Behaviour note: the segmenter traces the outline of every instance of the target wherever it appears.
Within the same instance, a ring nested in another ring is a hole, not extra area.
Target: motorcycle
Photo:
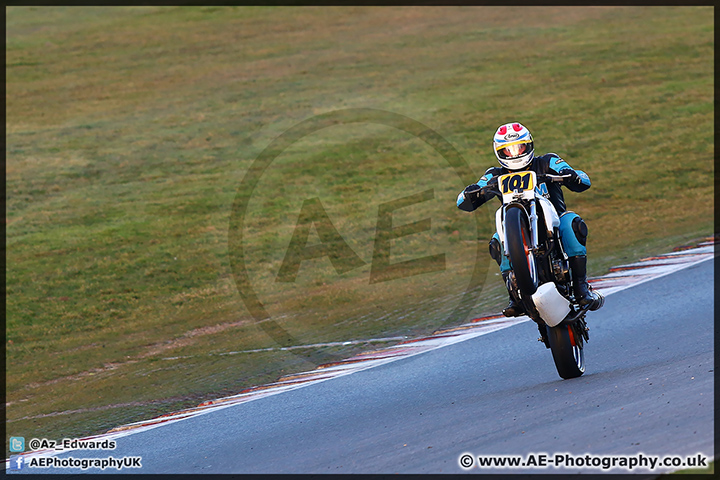
[[[496,212],[496,228],[501,241],[501,253],[509,259],[512,269],[507,278],[509,292],[537,325],[541,336],[539,340],[551,351],[558,374],[564,379],[580,377],[585,371],[584,344],[589,341],[588,329],[585,318],[590,306],[580,306],[575,298],[568,258],[562,247],[559,230],[560,220],[554,205],[535,187],[544,187],[543,182],[563,182],[570,175],[539,175],[532,171],[521,171],[502,175],[481,189],[479,194],[492,193],[502,198],[502,205]],[[595,292],[599,297],[600,305],[605,301],[599,292]]]

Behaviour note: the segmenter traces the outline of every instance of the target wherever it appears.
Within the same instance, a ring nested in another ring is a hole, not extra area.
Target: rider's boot
[[[503,315],[507,317],[516,317],[521,316],[526,313],[522,305],[516,302],[511,292],[511,288],[508,277],[510,272],[503,272],[502,276],[509,294],[509,303],[507,307],[502,311]]]
[[[602,307],[605,298],[597,292],[594,292],[587,282],[586,269],[587,259],[584,254],[579,256],[569,257],[569,263],[571,271],[574,288],[575,298],[579,305],[584,306],[589,305],[589,309],[594,311]]]

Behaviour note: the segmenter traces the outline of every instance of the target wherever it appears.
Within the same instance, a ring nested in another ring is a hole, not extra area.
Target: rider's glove
[[[471,184],[464,189],[464,196],[467,198],[473,198],[478,197],[480,192],[481,188],[479,185],[475,184]]]
[[[563,184],[566,185],[578,185],[582,183],[582,179],[575,170],[569,169],[558,172],[562,175],[570,175],[568,178],[564,179]]]

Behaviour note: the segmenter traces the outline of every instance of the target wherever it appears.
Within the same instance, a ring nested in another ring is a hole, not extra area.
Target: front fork
[[[531,232],[531,239],[532,243],[530,247],[532,249],[533,253],[537,254],[538,246],[538,235],[537,220],[538,218],[536,212],[536,202],[531,200],[530,204],[529,225]]]

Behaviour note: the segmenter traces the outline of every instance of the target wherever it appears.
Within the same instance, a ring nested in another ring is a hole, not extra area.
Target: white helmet
[[[516,123],[508,123],[499,127],[494,136],[493,141],[494,152],[500,164],[504,167],[510,170],[518,170],[526,167],[532,160],[534,156],[534,145],[532,137],[530,133],[522,124]]]

